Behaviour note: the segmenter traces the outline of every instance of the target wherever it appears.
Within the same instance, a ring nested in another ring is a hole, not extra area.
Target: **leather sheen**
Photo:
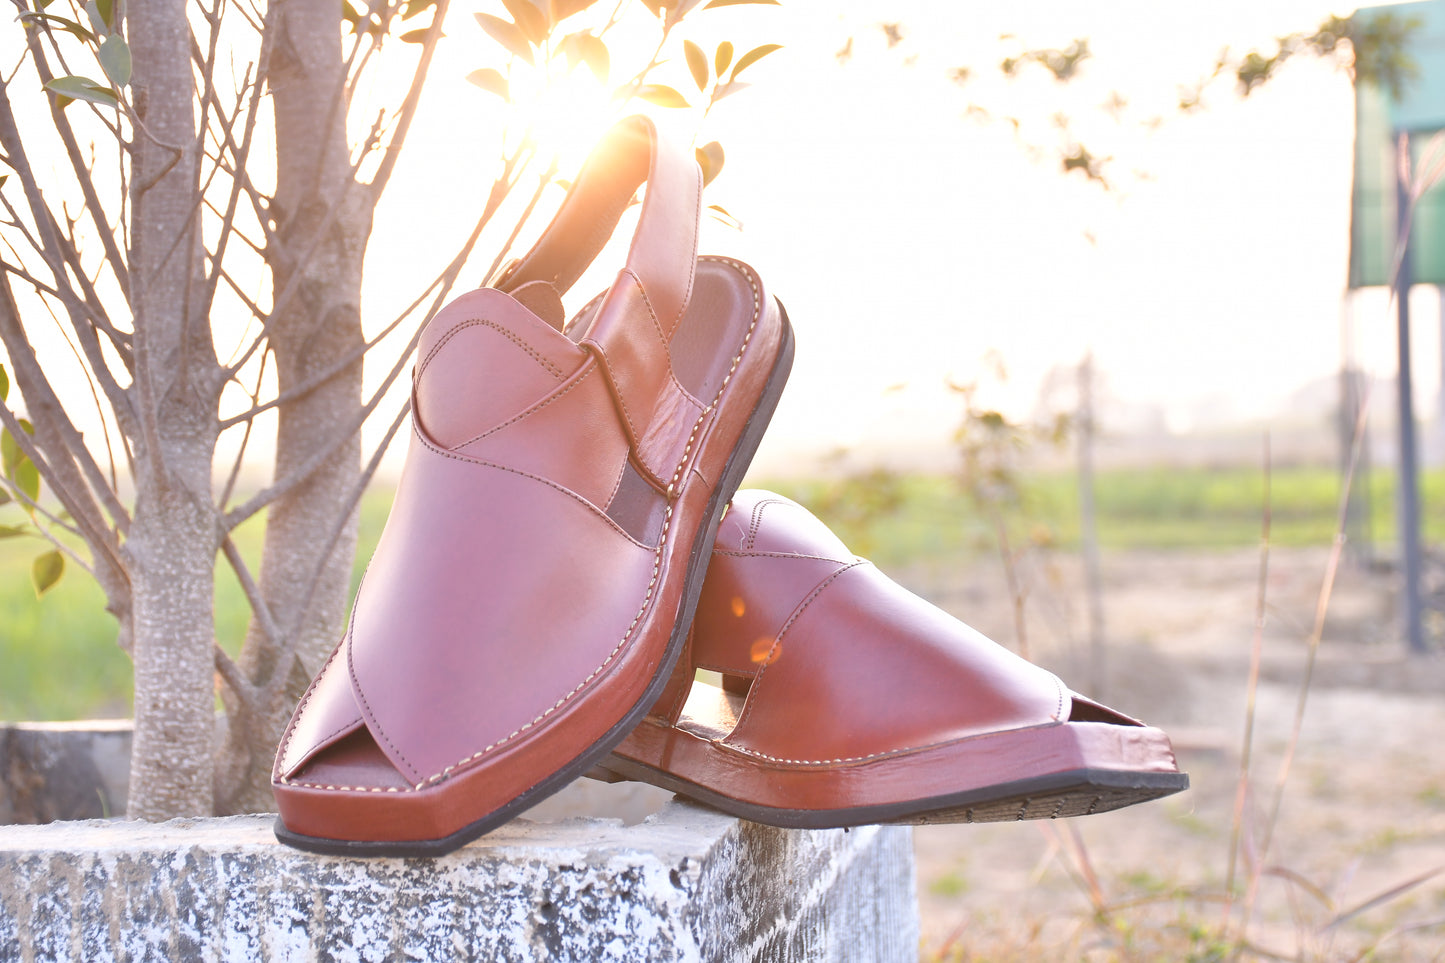
[[[883,820],[928,821],[933,818],[972,820],[976,801],[994,799],[992,787],[1069,778],[1071,788],[1046,811],[1090,812],[1173,792],[1186,785],[1165,734],[1072,693],[1056,676],[1012,653],[903,588],[851,552],[823,523],[792,501],[769,492],[739,491],[722,521],[685,654],[651,713],[614,751],[606,765],[619,773],[702,798],[738,815],[779,825],[821,827]],[[699,668],[723,673],[723,690],[692,679]],[[970,800],[958,808],[933,811],[928,800]],[[1017,801],[1020,815],[1030,809],[1027,793]],[[1082,774],[1105,773],[1101,787]],[[1140,788],[1112,789],[1110,779]]]
[[[460,844],[563,775],[603,753],[638,715],[685,643],[689,591],[696,595],[719,508],[739,479],[762,428],[749,425],[765,396],[774,404],[792,355],[786,319],[751,268],[726,258],[695,258],[698,170],[688,153],[659,139],[650,122],[636,117],[619,125],[594,155],[537,248],[493,287],[463,294],[431,318],[420,339],[413,376],[413,429],[392,512],[357,595],[344,638],[303,699],[278,751],[273,783],[285,830],[299,846],[330,842]],[[570,326],[558,323],[556,300],[598,250],[641,181],[649,186],[628,261],[612,288]],[[708,296],[692,301],[695,279]]]

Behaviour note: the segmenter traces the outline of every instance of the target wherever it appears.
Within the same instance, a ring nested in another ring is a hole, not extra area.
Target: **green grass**
[[[37,600],[29,576],[31,559],[49,546],[35,538],[19,537],[0,540],[0,720],[54,720],[130,716],[132,693],[130,658],[117,646],[117,622],[104,610],[105,598],[97,583],[71,562],[61,583]],[[238,652],[244,639],[250,607],[224,559],[216,571],[216,637],[231,654]],[[361,506],[360,543],[352,583],[353,591],[381,533],[392,499],[390,490],[376,490],[365,495]],[[258,516],[236,530],[235,541],[254,572],[261,553],[262,519]],[[22,519],[14,505],[4,507],[0,523],[13,524]]]
[[[1255,546],[1261,535],[1265,482],[1260,470],[1243,468],[1169,468],[1106,471],[1095,476],[1095,496],[1098,536],[1103,549],[1213,550]],[[993,551],[992,525],[971,506],[957,482],[943,476],[869,477],[829,481],[779,482],[771,486],[811,507],[855,550],[885,565],[955,554]],[[1334,539],[1341,482],[1333,468],[1292,467],[1275,470],[1270,480],[1271,544],[1286,546],[1327,545]],[[1080,527],[1076,476],[1062,472],[1034,476],[1025,487],[1022,508],[1011,517],[1011,537],[1045,539],[1064,549],[1078,548]],[[1376,472],[1358,487],[1370,506],[1370,538],[1390,542],[1394,532],[1394,477],[1388,472]],[[1445,503],[1445,469],[1422,475],[1421,500],[1426,542],[1445,542],[1445,513],[1431,509]]]
[[[98,587],[73,564],[60,584],[38,601],[28,579],[30,562],[46,546],[31,538],[0,539],[0,719],[63,719],[130,714],[130,659],[116,647],[116,627]],[[775,488],[814,509],[851,547],[885,566],[994,552],[991,526],[974,511],[953,479],[939,476],[898,476],[876,473],[846,480],[775,483],[751,479],[749,485]],[[1099,536],[1104,550],[1140,548],[1196,551],[1248,547],[1259,542],[1264,480],[1256,469],[1160,468],[1102,472],[1095,481]],[[1272,480],[1272,543],[1291,546],[1327,545],[1333,537],[1339,492],[1337,474],[1329,468],[1277,469]],[[1079,526],[1075,477],[1062,473],[1036,476],[1028,483],[1023,508],[1012,523],[1013,537],[1049,539],[1063,549],[1077,547]],[[217,574],[217,634],[223,646],[235,653],[243,640],[249,611],[239,587],[223,562]],[[363,499],[360,544],[352,587],[375,546],[389,509],[392,492],[378,488]],[[1379,471],[1368,480],[1374,538],[1388,541],[1393,533],[1393,478]],[[1433,508],[1445,503],[1445,471],[1435,470],[1421,479],[1427,542],[1445,542],[1445,513]],[[254,565],[260,554],[260,518],[235,533],[242,552]],[[0,524],[12,524],[18,511],[13,505],[0,508]]]

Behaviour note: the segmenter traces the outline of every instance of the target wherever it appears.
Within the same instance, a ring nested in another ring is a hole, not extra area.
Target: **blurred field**
[[[1089,663],[1075,479],[1064,473],[1032,477],[1014,519],[1032,655],[1076,687],[1169,730],[1193,782],[1192,790],[1156,803],[1068,822],[925,827],[916,830],[924,961],[1220,961],[1236,957],[1221,928],[1244,727],[1258,578],[1264,482],[1257,469],[1176,468],[1109,470],[1095,482],[1108,644],[1102,669]],[[1381,472],[1364,481],[1374,545],[1356,545],[1337,579],[1299,744],[1270,852],[1256,864],[1304,673],[1310,631],[1338,511],[1339,481],[1329,468],[1278,469],[1272,476],[1272,529],[1253,779],[1243,812],[1244,849],[1234,875],[1236,908],[1255,864],[1262,870],[1245,959],[1420,961],[1445,959],[1445,874],[1445,824],[1445,770],[1434,737],[1445,725],[1445,659],[1406,657],[1399,641],[1388,541],[1393,533],[1392,478]],[[949,477],[876,473],[804,482],[749,481],[796,497],[892,576],[1006,645],[1015,645],[1017,623],[991,529]],[[28,566],[40,543],[13,537],[0,544],[0,719],[62,719],[129,714],[129,666],[96,586],[76,570],[40,602],[29,587]],[[225,569],[218,576],[218,629],[223,645],[235,651],[245,631],[246,605]],[[376,490],[364,500],[358,572],[375,544],[389,508],[390,491]],[[1445,540],[1445,471],[1424,477],[1428,544]],[[244,554],[254,561],[260,549],[255,525],[237,533]],[[1429,626],[1436,640],[1445,634],[1445,619],[1436,611]],[[1445,585],[1445,567],[1432,562],[1431,583]]]
[[[31,537],[0,540],[0,719],[52,720],[129,715],[129,660],[115,645],[115,627],[97,587],[72,564],[61,584],[40,601],[35,598],[28,576],[30,561],[44,546]],[[750,479],[748,484],[770,487],[801,501],[827,520],[852,548],[890,570],[920,565],[945,573],[952,563],[993,554],[991,527],[972,510],[953,479],[941,476],[875,474],[806,482]],[[1153,549],[1183,552],[1207,552],[1254,545],[1259,535],[1264,480],[1256,469],[1169,468],[1114,470],[1097,476],[1098,533],[1104,550]],[[1284,546],[1326,545],[1333,535],[1339,488],[1336,474],[1327,468],[1287,468],[1273,473],[1273,543]],[[1022,514],[1030,520],[1030,538],[1065,552],[1077,545],[1079,526],[1074,477],[1066,473],[1040,474],[1029,483]],[[236,581],[222,563],[217,576],[217,626],[221,645],[234,653],[243,639],[248,611]],[[390,505],[390,490],[375,489],[363,500],[357,578],[378,537]],[[1392,478],[1377,472],[1368,482],[1375,537],[1387,538],[1393,527]],[[1436,470],[1423,478],[1423,503],[1445,504],[1445,471]],[[235,534],[244,555],[254,564],[259,555],[259,524],[250,523]],[[1427,541],[1445,542],[1445,513],[1427,513]],[[5,507],[0,522],[13,523],[14,505]]]

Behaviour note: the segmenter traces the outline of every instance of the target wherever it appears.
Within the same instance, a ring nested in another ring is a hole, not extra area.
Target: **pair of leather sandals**
[[[427,323],[413,373],[413,434],[391,514],[359,590],[345,635],[299,704],[279,747],[273,772],[278,840],[312,852],[383,856],[442,855],[495,828],[585,773],[649,781],[750,820],[791,827],[1037,818],[1100,812],[1187,788],[1165,734],[1072,693],[1062,683],[888,580],[797,504],[767,492],[736,492],[776,405],[793,362],[793,336],[784,310],[745,263],[695,254],[702,182],[691,156],[661,139],[649,120],[634,116],[605,136],[537,245],[490,286],[458,297]],[[560,298],[600,251],[642,183],[648,184],[625,265],[609,289],[567,322]],[[721,674],[721,688],[695,680],[700,668]]]

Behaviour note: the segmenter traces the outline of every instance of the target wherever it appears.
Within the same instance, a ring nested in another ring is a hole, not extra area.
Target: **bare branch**
[[[32,423],[48,428],[44,437],[54,439],[70,467],[77,466],[85,481],[50,467],[35,449],[35,442],[15,425],[7,409],[0,407],[0,417],[50,485],[77,523],[85,527],[85,536],[96,550],[115,543],[96,499],[109,511],[113,524],[121,531],[128,529],[130,517],[93,459],[80,434],[74,427],[29,346],[15,304],[7,275],[0,271],[0,339],[14,367],[15,380],[29,406]]]
[[[115,230],[103,219],[104,209],[101,204],[88,165],[83,156],[70,124],[56,98],[47,98],[54,128],[61,138],[73,171],[106,253],[106,259],[124,295],[129,299],[129,280],[126,260],[115,241]],[[28,48],[42,84],[48,83],[54,79],[36,31],[26,31]],[[0,90],[8,86],[8,80],[0,85]],[[8,94],[5,109],[9,113]]]
[[[449,8],[449,0],[438,0],[432,21],[422,45],[423,49],[406,96],[399,111],[399,117],[396,130],[391,139],[370,185],[374,202],[380,199],[393,172],[416,114],[423,86],[429,72],[437,43],[442,35],[442,25]]]
[[[269,645],[278,647],[282,642],[282,637],[265,597],[253,578],[247,565],[230,535],[226,534],[221,543],[222,550],[243,591],[252,610],[253,616],[259,625]],[[223,518],[217,513],[217,523],[223,523]]]
[[[85,309],[83,301],[71,288],[69,276],[64,266],[67,246],[57,235],[58,226],[41,192],[23,145],[8,96],[8,87],[0,84],[0,145],[8,152],[10,165],[20,180],[42,244],[39,251],[55,279],[56,294],[65,306],[74,327],[81,337],[91,367],[105,389],[107,397],[118,417],[123,419],[135,415],[128,397],[111,376],[92,334],[88,339],[84,330],[92,320],[91,312]],[[77,274],[88,284],[83,271],[77,270]]]
[[[35,466],[75,522],[74,527],[68,524],[17,487],[12,488],[19,502],[30,510],[43,516],[51,525],[73,533],[84,540],[97,558],[104,558],[113,565],[118,565],[118,544],[103,525],[93,524],[97,513],[93,504],[78,498],[73,487],[64,483],[60,473],[48,462],[33,438],[19,426],[17,419],[7,406],[0,404],[0,422],[9,432],[20,448]],[[76,560],[94,575],[90,565]],[[66,552],[74,557],[74,553],[66,547]]]
[[[254,423],[247,422],[245,431],[230,473],[216,504],[223,509],[228,504],[236,482],[238,478],[249,442]],[[269,353],[263,353],[256,379],[256,387],[250,394],[254,406],[259,395],[264,378]]]
[[[433,291],[437,292],[428,311],[428,317],[436,311],[449,294],[482,232],[507,192],[503,191],[490,202],[460,250],[438,276],[378,334],[331,365],[296,385],[279,393],[276,397],[263,404],[259,404],[221,422],[222,431],[244,422],[249,422],[261,413],[305,396],[341,374],[399,327]],[[405,364],[415,346],[418,335],[414,335],[401,355],[400,364]]]
[[[213,658],[216,671],[241,703],[241,712],[254,712],[258,711],[257,689],[245,676],[239,667],[221,647],[218,642],[213,647]]]
[[[110,507],[123,530],[128,524],[128,516],[115,495],[118,490],[113,442],[105,409],[101,402],[95,376],[48,302],[42,299],[42,304],[77,361],[77,365],[85,376],[104,438],[104,446],[110,468],[109,484],[102,478],[92,477],[91,486]],[[93,463],[91,454],[80,433],[74,429],[67,413],[59,407],[59,402],[48,382],[43,387],[43,396],[39,403],[52,411],[58,422],[67,426],[61,433],[67,440],[72,449],[79,448],[71,454],[84,468],[88,465],[94,470],[86,473],[98,476],[100,468]],[[11,317],[0,323],[11,324],[29,343],[29,338],[20,322],[8,281],[0,281],[5,284],[4,303]],[[0,264],[0,273],[10,270],[7,265]]]
[[[555,177],[558,167],[558,163],[555,158],[549,168],[539,179],[538,185],[523,212],[514,225],[513,229],[506,241],[499,249],[486,275],[487,279],[495,277],[500,266],[505,260],[522,229],[530,218],[542,194]]]

